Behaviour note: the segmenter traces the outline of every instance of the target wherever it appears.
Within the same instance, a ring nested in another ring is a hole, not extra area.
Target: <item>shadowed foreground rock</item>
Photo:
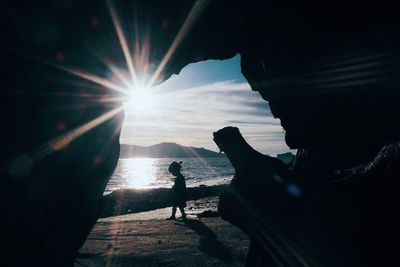
[[[290,169],[277,159],[262,154],[254,150],[244,139],[236,127],[227,127],[214,133],[214,141],[227,155],[235,169],[235,176],[227,190],[221,195],[218,210],[223,218],[238,226],[249,236],[251,241],[246,266],[371,266],[390,265],[395,254],[396,246],[396,221],[394,215],[398,209],[396,193],[397,188],[392,188],[396,183],[399,176],[400,148],[399,144],[386,145],[371,163],[343,173],[335,173],[328,169],[314,168],[312,173]]]

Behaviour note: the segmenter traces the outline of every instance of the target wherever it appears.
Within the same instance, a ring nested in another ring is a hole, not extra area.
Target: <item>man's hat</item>
[[[180,171],[182,167],[181,164],[175,161],[174,161],[169,165],[168,170],[169,172]]]

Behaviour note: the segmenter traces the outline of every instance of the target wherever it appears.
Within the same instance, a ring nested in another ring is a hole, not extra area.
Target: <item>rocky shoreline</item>
[[[169,207],[171,206],[171,189],[167,188],[158,188],[154,189],[123,189],[114,191],[110,194],[103,197],[103,211],[101,215],[102,218],[127,214],[144,212]],[[199,202],[191,202],[191,200],[197,200],[207,198],[211,198],[210,204],[215,210],[216,204],[215,197],[219,196],[224,191],[227,186],[225,183],[224,185],[204,186],[195,187],[187,189],[188,210],[193,210],[197,206],[199,206]],[[208,206],[203,203],[202,206],[205,211]]]

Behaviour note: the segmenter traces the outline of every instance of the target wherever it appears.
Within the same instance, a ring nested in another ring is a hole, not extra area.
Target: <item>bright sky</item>
[[[204,147],[211,150],[219,151],[212,139],[212,133],[226,126],[237,126],[245,138],[256,150],[272,155],[289,151],[284,141],[284,134],[278,118],[274,119],[271,114],[268,103],[262,99],[258,92],[253,92],[240,71],[240,56],[238,55],[231,59],[222,61],[212,60],[191,64],[183,69],[179,75],[175,75],[161,85],[132,96],[131,101],[125,103],[125,119],[121,136],[121,143],[141,145],[151,145],[163,142],[173,142],[183,145],[198,147]]]

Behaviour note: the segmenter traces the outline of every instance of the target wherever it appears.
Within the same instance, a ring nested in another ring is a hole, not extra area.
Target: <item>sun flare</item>
[[[118,102],[122,101],[126,110],[132,111],[139,116],[150,115],[155,119],[159,118],[158,114],[154,111],[156,95],[151,88],[157,84],[161,77],[165,68],[178,47],[206,6],[208,1],[196,0],[192,8],[170,46],[156,68],[148,74],[147,71],[151,67],[149,54],[150,42],[146,38],[142,43],[138,37],[132,44],[124,31],[123,23],[118,14],[117,9],[113,0],[107,0],[108,9],[110,13],[112,22],[116,33],[118,42],[125,61],[126,66],[119,68],[111,60],[100,55],[96,55],[100,62],[104,63],[110,71],[110,77],[104,77],[96,73],[74,67],[61,64],[58,59],[56,63],[20,50],[0,44],[0,47],[5,48],[19,55],[45,65],[65,72],[108,89],[114,93],[118,93],[118,97],[109,97],[98,99],[99,103]],[[30,156],[33,162],[37,161],[45,157],[51,153],[66,146],[78,137],[118,115],[123,111],[123,108],[117,107],[82,125],[54,139],[47,142],[32,152]],[[124,74],[128,71],[128,75]]]
[[[145,88],[142,87],[138,88],[131,88],[129,92],[129,96],[127,98],[125,105],[131,109],[137,110],[140,111],[146,111],[152,108],[152,103],[153,101],[151,92],[150,88]]]

